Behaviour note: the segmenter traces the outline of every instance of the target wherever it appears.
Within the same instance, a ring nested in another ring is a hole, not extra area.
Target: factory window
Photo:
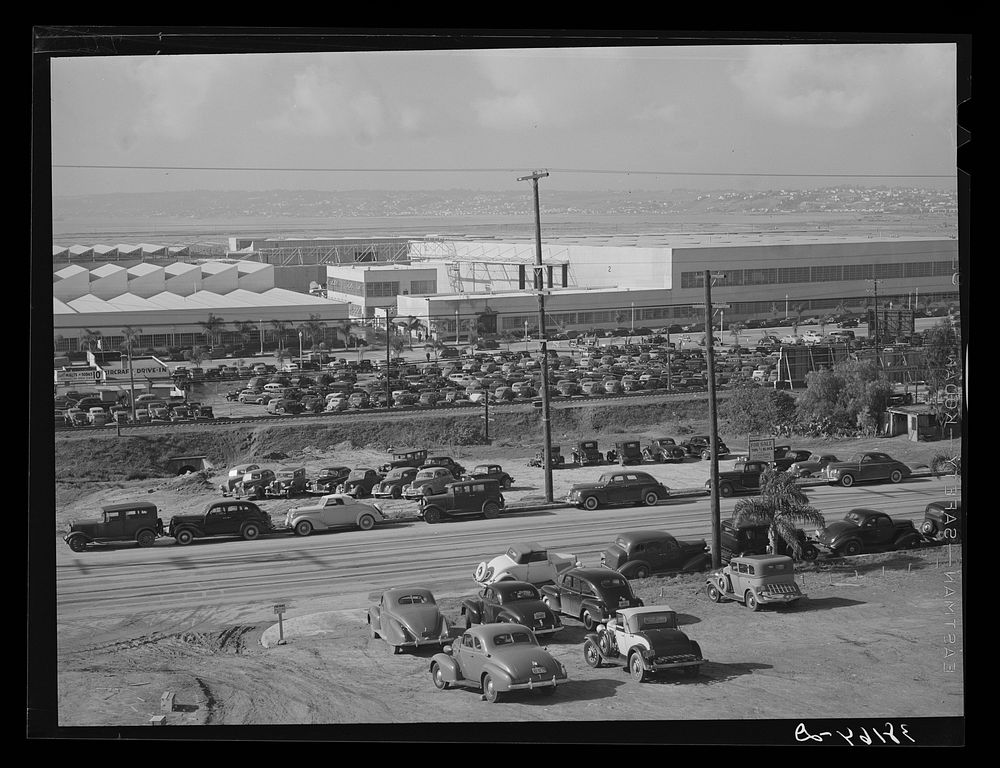
[[[791,268],[780,268],[777,270],[778,276],[778,283],[804,283],[809,282],[810,276],[810,271],[809,267],[795,267]]]
[[[776,269],[772,268],[767,268],[763,269],[755,269],[745,270],[744,281],[744,285],[764,285],[775,284],[777,279]]]
[[[327,281],[327,288],[328,292],[337,292],[357,296],[364,296],[364,283],[357,281],[330,277]]]
[[[858,264],[854,265],[844,265],[843,270],[843,278],[845,281],[854,280],[864,280],[873,278],[873,265],[869,264]]]
[[[432,294],[437,293],[436,283],[436,279],[431,279],[429,280],[411,280],[410,285],[410,293],[415,295]]]
[[[396,297],[399,293],[399,283],[398,282],[377,282],[367,283],[365,287],[366,289],[365,295],[370,298],[381,297]]]
[[[932,276],[932,265],[928,262],[908,262],[904,264],[904,276],[909,278],[914,277],[927,277]]]
[[[681,272],[681,288],[691,288],[704,287],[704,272]]]
[[[842,265],[832,265],[830,266],[816,266],[811,268],[811,282],[840,281],[843,279],[843,269]]]
[[[880,263],[874,265],[874,276],[879,279],[894,278],[899,278],[903,277],[903,267],[901,263]]]
[[[957,269],[953,262],[949,261],[939,261],[931,263],[934,276],[951,276]]]

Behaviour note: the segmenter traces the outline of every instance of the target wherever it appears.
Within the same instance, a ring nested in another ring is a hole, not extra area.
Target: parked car
[[[64,540],[74,552],[83,552],[92,544],[102,544],[134,541],[141,547],[152,547],[156,539],[164,534],[164,527],[155,504],[143,501],[109,505],[102,507],[102,515],[100,519],[71,520],[67,526]]]
[[[505,553],[490,560],[479,563],[474,573],[474,579],[484,586],[504,580],[524,581],[537,585],[553,582],[559,574],[567,570],[581,566],[576,554],[552,552],[535,542],[512,544]]]
[[[357,501],[351,496],[336,494],[329,494],[321,497],[316,501],[305,506],[292,508],[285,514],[284,527],[300,536],[308,536],[314,531],[325,531],[340,528],[358,528],[362,530],[370,530],[379,522],[385,521],[385,517],[380,507],[376,504],[370,504]]]
[[[479,624],[499,623],[503,622],[523,625],[531,628],[536,635],[551,634],[563,629],[561,621],[542,601],[541,595],[535,586],[527,582],[505,580],[482,588],[476,598],[469,598],[462,601],[461,616],[466,628]]]
[[[496,480],[502,489],[509,489],[513,484],[513,478],[498,464],[481,464],[475,466],[472,471],[462,476],[464,480]]]
[[[577,568],[567,570],[559,575],[554,583],[541,586],[542,599],[555,613],[579,619],[588,631],[593,631],[598,624],[606,622],[616,611],[624,608],[641,607],[644,603],[636,597],[627,578],[616,571],[605,568]]]
[[[673,438],[663,437],[651,440],[649,444],[642,449],[643,457],[646,460],[656,462],[682,462],[687,455],[686,450],[677,444]]]
[[[334,466],[321,469],[316,477],[307,482],[307,490],[314,493],[331,493],[335,492],[336,488],[347,479],[351,472],[351,468],[344,466]]]
[[[418,470],[412,481],[402,489],[402,496],[409,500],[416,500],[428,495],[443,492],[448,484],[455,480],[449,468],[442,466],[424,466]]]
[[[256,464],[246,464],[244,465],[238,465],[233,467],[229,470],[227,478],[220,486],[220,490],[224,496],[232,493],[236,485],[240,483],[245,475],[249,472],[260,469],[260,466]]]
[[[639,440],[630,440],[628,441],[618,441],[615,445],[615,454],[618,462],[621,466],[636,464],[641,464],[643,460],[643,453]]]
[[[537,691],[540,696],[553,695],[559,682],[568,678],[565,667],[540,646],[533,632],[526,626],[510,623],[481,624],[471,628],[431,659],[430,672],[435,687],[442,690],[455,686],[482,690],[484,698],[491,703],[497,703],[507,692],[525,690]]]
[[[932,502],[926,506],[923,521],[920,526],[920,532],[929,540],[948,543],[961,541],[962,509],[962,501],[957,497],[950,500]]]
[[[600,452],[597,440],[584,440],[578,442],[577,447],[572,454],[573,461],[581,466],[592,465],[599,465],[604,463],[604,457]]]
[[[433,524],[439,522],[444,518],[450,518],[482,515],[488,519],[496,518],[505,508],[505,501],[500,489],[500,483],[495,480],[467,480],[447,483],[442,491],[428,493],[419,497],[420,505],[419,515],[426,523]]]
[[[567,503],[592,511],[603,505],[635,505],[642,503],[651,506],[670,496],[669,489],[646,472],[621,470],[602,474],[597,482],[573,484],[565,499]]]
[[[704,540],[680,541],[666,531],[642,529],[620,532],[601,554],[601,566],[617,571],[629,579],[643,579],[654,573],[669,572],[692,572],[700,570],[710,564],[711,558],[708,546]]]
[[[415,467],[403,466],[388,470],[383,479],[372,488],[372,496],[379,498],[402,498],[404,488],[414,480],[419,470]]]
[[[382,465],[379,469],[380,472],[388,472],[393,469],[404,467],[420,468],[427,459],[427,451],[423,449],[405,449],[392,451],[392,460]]]
[[[898,483],[912,474],[911,469],[905,464],[893,459],[883,452],[863,452],[856,454],[846,461],[828,463],[824,471],[824,476],[832,483],[838,483],[845,487],[849,487],[860,481],[867,481],[888,480],[893,483]]]
[[[405,648],[415,648],[424,645],[444,645],[450,638],[450,629],[447,620],[442,614],[431,591],[422,586],[390,588],[381,594],[377,603],[368,610],[367,621],[371,639],[383,638],[392,649],[394,654],[398,654]]]
[[[709,575],[706,581],[707,596],[714,602],[731,601],[741,602],[753,611],[757,611],[762,607],[770,605],[792,606],[805,597],[794,578],[794,563],[789,556],[756,554],[732,558],[727,565]]]
[[[351,470],[348,476],[337,488],[337,493],[347,494],[356,498],[363,498],[370,495],[374,486],[382,480],[383,476],[373,468],[362,467]]]
[[[288,498],[294,495],[307,493],[307,482],[306,471],[304,467],[292,469],[281,469],[276,472],[274,480],[269,484],[266,490],[267,495]]]
[[[705,460],[711,459],[710,437],[706,435],[695,435],[679,445],[686,450],[688,456],[698,456]],[[730,451],[727,445],[719,438],[717,445],[717,456],[722,457],[728,455]]]
[[[561,447],[552,445],[550,448],[550,465],[552,469],[564,467],[565,463],[565,458],[561,452]],[[536,452],[535,457],[528,462],[528,467],[542,467],[544,464],[544,449],[539,448]]]
[[[465,472],[465,468],[451,457],[438,455],[440,456],[428,456],[421,466],[424,467],[445,467],[450,471],[454,479],[460,479]]]
[[[720,560],[727,564],[732,557],[756,554],[772,554],[794,556],[794,549],[790,548],[782,536],[776,537],[777,552],[770,553],[769,524],[743,522],[737,525],[732,519],[721,520],[720,533]],[[801,529],[795,528],[795,535],[800,548],[802,560],[809,561],[817,559],[819,552],[815,545],[808,541],[806,532]]]
[[[275,472],[269,469],[262,468],[253,470],[245,474],[241,480],[233,487],[233,497],[247,497],[260,500],[265,498],[267,488],[275,478]]]
[[[910,520],[892,520],[886,513],[870,509],[860,508],[850,510],[841,521],[834,522],[822,529],[815,531],[811,539],[818,548],[836,556],[852,556],[864,553],[890,551],[918,547],[922,538]]]
[[[196,538],[220,536],[240,536],[246,540],[256,539],[262,533],[269,533],[274,530],[270,516],[266,514],[255,504],[245,501],[226,500],[213,502],[207,505],[201,513],[175,515],[169,522],[167,535],[172,536],[178,545],[188,545]]]
[[[718,471],[719,495],[723,497],[729,497],[741,493],[752,493],[760,489],[760,481],[762,474],[772,466],[768,461],[737,461],[732,471]],[[709,493],[712,488],[712,482],[711,478],[705,481],[705,488]]]
[[[787,471],[795,477],[808,477],[819,474],[831,463],[836,463],[840,461],[835,455],[831,454],[813,453],[805,460],[797,460],[790,465]]]
[[[274,396],[270,393],[246,389],[240,392],[236,399],[242,404],[260,404],[267,405]]]
[[[590,666],[596,668],[606,663],[623,660],[633,679],[639,682],[668,671],[678,671],[689,677],[696,677],[705,661],[698,643],[689,639],[678,627],[676,612],[667,605],[657,605],[618,609],[606,624],[597,625],[596,631],[585,636],[583,650],[584,660]]]

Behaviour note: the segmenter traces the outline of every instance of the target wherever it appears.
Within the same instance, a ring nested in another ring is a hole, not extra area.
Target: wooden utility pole
[[[543,444],[543,454],[546,502],[553,503],[551,448],[551,432],[549,398],[548,364],[546,330],[545,324],[544,289],[541,243],[538,179],[550,176],[546,171],[533,171],[531,175],[517,178],[518,181],[531,180],[533,187],[536,253],[534,286],[538,299],[538,321],[541,353]]]
[[[709,269],[704,272],[706,325],[708,336],[706,344],[707,364],[710,441],[711,462],[710,467],[711,488],[712,540],[711,544],[713,568],[721,568],[721,518],[718,473],[718,439],[714,353],[714,331],[712,322],[713,314],[711,298],[711,288],[713,276]],[[724,277],[724,275],[716,275],[713,277]]]

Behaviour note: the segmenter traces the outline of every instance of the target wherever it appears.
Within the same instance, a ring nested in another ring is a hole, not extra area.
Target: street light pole
[[[456,345],[460,345],[460,338],[459,315],[459,310],[457,309],[455,310],[456,340]]]
[[[543,444],[543,453],[546,501],[550,503],[554,502],[553,493],[551,455],[551,430],[549,400],[548,367],[544,298],[542,274],[542,259],[538,186],[538,179],[548,177],[548,172],[534,170],[531,175],[518,178],[518,181],[531,180],[533,189],[536,251],[534,286],[538,296],[538,323],[541,353]]]
[[[529,325],[528,321],[524,321],[524,332],[525,348],[525,352],[529,351],[528,350],[528,325]]]
[[[631,314],[630,329],[630,333],[634,334],[635,307],[634,300],[631,304]]]
[[[299,344],[299,365],[301,369],[303,358],[303,333],[301,330],[298,332]]]
[[[259,328],[260,344],[260,356],[263,356],[264,352],[264,339],[263,330],[262,319],[259,319],[258,324]]]
[[[132,423],[135,423],[136,419],[135,394],[134,381],[134,375],[132,359],[133,357],[133,342],[132,337],[130,337],[128,347],[129,364],[130,384],[130,399],[131,417]]]

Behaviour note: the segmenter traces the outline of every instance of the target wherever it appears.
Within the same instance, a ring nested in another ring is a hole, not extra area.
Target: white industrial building
[[[376,313],[377,309],[386,310],[395,306],[398,300],[411,295],[432,295],[438,292],[438,267],[434,265],[354,265],[350,266],[326,265],[326,288],[328,298],[348,303],[350,316],[356,318],[372,319],[385,313]]]

